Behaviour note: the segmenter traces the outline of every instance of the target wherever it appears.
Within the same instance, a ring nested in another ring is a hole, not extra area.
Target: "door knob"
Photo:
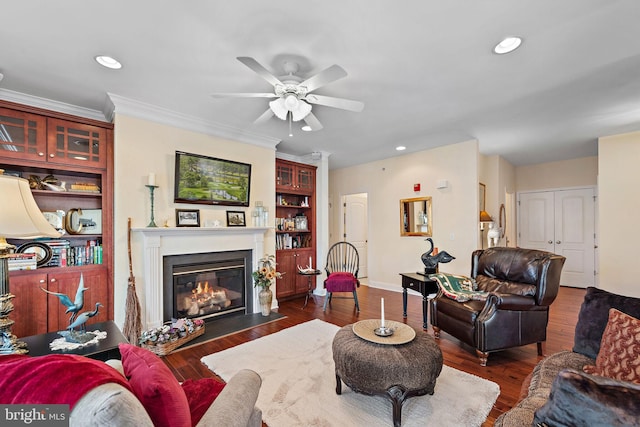
[[[555,244],[561,244],[561,241],[559,240],[555,242],[557,243]]]
[[[553,242],[554,241],[550,240],[549,239],[548,244],[553,244]]]

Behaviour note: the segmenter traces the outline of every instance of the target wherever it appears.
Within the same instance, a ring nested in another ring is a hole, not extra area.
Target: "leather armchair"
[[[430,302],[430,316],[436,339],[440,338],[440,330],[444,331],[465,343],[475,348],[482,366],[486,366],[489,353],[509,348],[537,343],[539,356],[543,353],[542,343],[546,340],[549,307],[558,294],[561,271],[565,261],[565,257],[539,250],[516,248],[495,247],[487,249],[473,251],[472,258],[471,277],[476,281],[479,291],[489,292],[486,301],[476,301],[458,302],[445,296],[441,290]]]

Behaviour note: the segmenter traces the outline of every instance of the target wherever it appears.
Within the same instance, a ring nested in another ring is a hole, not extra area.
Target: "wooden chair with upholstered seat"
[[[327,293],[323,308],[324,312],[330,303],[334,293],[339,292],[351,292],[355,303],[356,311],[359,311],[359,304],[356,291],[360,284],[358,279],[359,257],[357,249],[350,242],[338,242],[331,246],[328,252],[325,270],[327,277],[324,282]],[[335,297],[338,298],[352,298],[350,297]]]

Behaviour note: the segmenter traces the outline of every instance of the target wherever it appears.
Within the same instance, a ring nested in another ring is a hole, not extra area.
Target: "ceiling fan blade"
[[[273,93],[212,93],[211,96],[215,98],[275,98],[279,96]]]
[[[362,102],[340,98],[326,96],[314,94],[310,94],[305,97],[306,101],[310,103],[315,104],[357,112],[361,112],[365,106]]]
[[[304,86],[307,88],[307,92],[310,92],[332,82],[347,76],[347,72],[343,68],[335,64],[330,67],[302,82],[299,86]]]
[[[311,112],[303,119],[307,125],[311,128],[311,131],[316,131],[320,130],[324,127],[323,126],[312,112]]]
[[[238,60],[251,69],[263,78],[268,82],[274,86],[279,85],[283,85],[281,81],[265,68],[254,59],[250,57],[237,57]]]
[[[264,123],[270,119],[273,115],[273,113],[271,109],[269,108],[260,116],[254,121],[254,124],[260,124]]]

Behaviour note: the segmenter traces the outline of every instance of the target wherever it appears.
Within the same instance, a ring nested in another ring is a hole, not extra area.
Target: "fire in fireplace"
[[[201,318],[208,321],[218,316],[234,313],[241,313],[246,314],[252,308],[251,273],[252,250],[243,250],[241,251],[232,251],[164,256],[163,260],[164,280],[164,320],[186,317],[191,318]]]

